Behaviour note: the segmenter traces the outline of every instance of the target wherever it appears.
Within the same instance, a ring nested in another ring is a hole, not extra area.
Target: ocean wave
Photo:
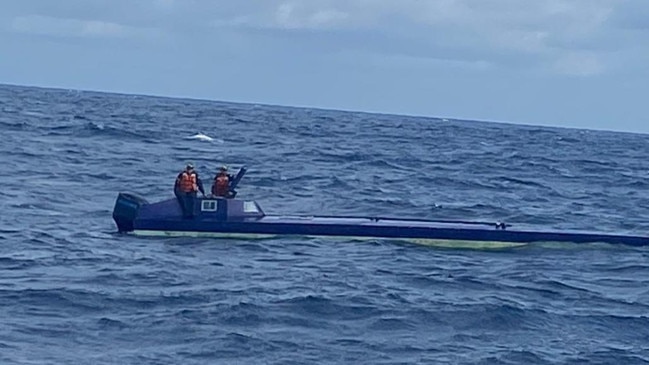
[[[316,295],[308,295],[280,300],[273,303],[274,306],[280,306],[284,308],[284,312],[291,313],[296,316],[307,317],[311,317],[316,316],[321,321],[329,317],[334,317],[340,320],[350,320],[363,318],[376,315],[380,312],[377,307],[366,303],[355,303],[354,300],[344,302]]]

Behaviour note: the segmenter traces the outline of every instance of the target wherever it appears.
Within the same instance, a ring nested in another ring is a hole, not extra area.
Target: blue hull
[[[325,219],[316,217],[311,218],[307,217],[300,219],[277,216],[268,216],[255,221],[233,222],[189,222],[178,220],[154,221],[140,221],[136,223],[135,231],[152,231],[247,234],[256,235],[346,236],[350,237],[401,238],[499,242],[523,243],[536,242],[568,242],[579,243],[600,242],[638,246],[649,245],[649,237],[573,232],[547,232],[515,230],[511,229],[479,228],[471,225],[447,223],[441,224],[432,221],[424,225],[420,222],[404,220],[381,219],[377,220],[336,218]]]
[[[233,199],[196,198],[196,208],[191,218],[184,218],[179,203],[174,199],[152,204],[132,194],[120,194],[115,205],[113,216],[120,231],[146,235],[277,235],[330,236],[465,241],[516,243],[547,242],[561,242],[584,243],[598,242],[636,246],[649,245],[649,237],[585,232],[520,230],[501,223],[493,223],[462,221],[443,221],[408,219],[350,217],[266,216],[256,202]]]

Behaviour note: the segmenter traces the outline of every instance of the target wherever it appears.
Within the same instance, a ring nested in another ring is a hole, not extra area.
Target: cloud
[[[299,31],[319,31],[323,33],[338,34],[340,47],[357,47],[358,43],[346,41],[345,33],[352,35],[365,34],[369,37],[363,46],[375,45],[371,52],[400,53],[404,56],[427,57],[447,59],[458,58],[461,62],[499,64],[503,67],[522,66],[573,74],[570,70],[581,69],[574,74],[589,76],[607,71],[607,59],[605,53],[613,49],[619,50],[621,44],[615,40],[625,35],[619,33],[612,37],[611,17],[620,0],[538,0],[530,2],[515,0],[441,0],[431,1],[409,0],[294,0],[269,2],[269,7],[256,11],[251,9],[230,19],[220,19],[212,24],[220,26],[288,31],[294,34]],[[578,68],[579,60],[586,62]]]
[[[216,12],[217,18],[210,23],[214,26],[221,27],[244,27],[260,29],[303,30],[319,30],[324,31],[342,29],[346,28],[349,22],[351,14],[336,8],[329,7],[322,3],[318,7],[308,2],[298,1],[290,1],[288,2],[267,2],[268,6],[247,12],[239,10],[233,14],[229,11]]]
[[[601,74],[604,66],[599,57],[589,52],[570,52],[572,53],[563,54],[555,61],[554,68],[559,73],[571,76],[583,76],[583,77]]]
[[[236,34],[242,40],[247,37],[249,42],[284,42],[288,39],[295,40],[295,48],[319,46],[325,52],[345,52],[351,50],[365,50],[368,54],[400,57],[429,58],[447,61],[454,60],[465,65],[488,64],[507,69],[526,69],[532,72],[555,72],[561,74],[575,74],[587,77],[623,68],[627,58],[648,54],[649,2],[642,0],[432,0],[241,0],[234,2],[227,0],[97,0],[90,2],[83,0],[13,2],[6,13],[15,15],[10,29],[24,33],[76,37],[151,38],[164,33],[179,37],[222,38],[222,33]]]
[[[147,38],[156,37],[159,33],[157,30],[151,29],[131,27],[112,22],[93,20],[83,20],[59,18],[39,15],[29,15],[14,18],[9,28],[15,32],[34,35],[57,37],[106,38]]]
[[[309,9],[294,3],[283,3],[277,8],[274,19],[277,26],[288,29],[325,29],[333,27],[339,24],[344,24],[349,17],[349,13],[334,9]]]
[[[619,1],[614,8],[609,21],[612,26],[624,29],[628,29],[644,31],[649,31],[649,2],[642,0],[626,0],[624,1]]]
[[[170,10],[174,8],[177,5],[175,0],[154,0],[153,5],[158,7],[164,10]]]

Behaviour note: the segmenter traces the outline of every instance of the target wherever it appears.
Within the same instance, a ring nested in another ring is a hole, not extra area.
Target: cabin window
[[[243,207],[244,213],[258,213],[259,211],[257,206],[255,202],[251,201],[245,201]]]
[[[213,200],[203,200],[202,202],[201,211],[213,212],[217,211],[217,201]]]

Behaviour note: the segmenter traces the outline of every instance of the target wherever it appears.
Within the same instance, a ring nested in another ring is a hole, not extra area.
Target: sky
[[[0,83],[219,100],[489,121],[649,133],[647,112],[649,89],[649,0],[110,0],[4,0],[0,6]]]

